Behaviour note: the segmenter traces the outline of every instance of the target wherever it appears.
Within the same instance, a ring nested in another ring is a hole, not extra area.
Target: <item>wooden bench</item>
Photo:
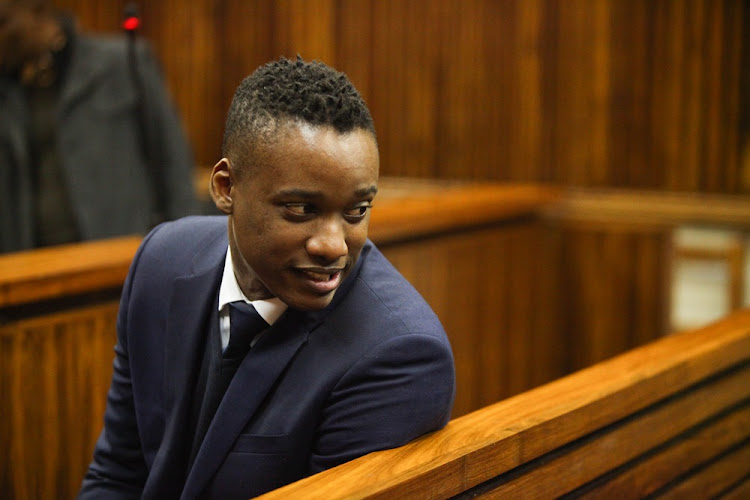
[[[493,498],[547,498],[564,496],[600,498],[640,498],[651,495],[669,498],[750,498],[750,309],[732,314],[721,321],[703,329],[671,335],[555,381],[451,421],[446,428],[400,448],[374,453],[263,495],[266,500],[286,498],[324,499],[393,498],[426,499],[485,496]]]

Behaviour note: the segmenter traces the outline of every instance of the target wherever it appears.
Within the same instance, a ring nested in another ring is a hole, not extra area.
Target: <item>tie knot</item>
[[[224,352],[223,358],[241,358],[245,356],[249,350],[253,339],[269,325],[266,322],[258,313],[253,306],[245,302],[239,301],[229,303],[230,329],[230,334],[229,343]]]

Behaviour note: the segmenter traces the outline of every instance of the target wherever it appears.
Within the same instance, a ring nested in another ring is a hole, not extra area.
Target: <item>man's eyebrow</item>
[[[368,187],[361,189],[355,191],[355,195],[359,197],[363,197],[371,194],[373,195],[377,194],[378,190],[378,189],[376,185],[372,185]]]
[[[319,198],[323,196],[323,193],[319,191],[311,191],[303,189],[297,188],[291,188],[289,189],[285,189],[278,192],[277,196],[298,198],[309,199]]]
[[[283,189],[277,193],[277,196],[298,198],[305,199],[314,199],[323,197],[325,194],[319,191],[314,191],[297,188]],[[354,191],[355,197],[365,197],[372,194],[373,195],[377,193],[378,189],[376,185],[372,185],[368,187],[359,189]]]

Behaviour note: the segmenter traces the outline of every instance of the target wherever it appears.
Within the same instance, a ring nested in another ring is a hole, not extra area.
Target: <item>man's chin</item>
[[[280,299],[290,308],[302,311],[318,311],[326,308],[332,301],[337,289],[335,289],[325,294],[317,295],[310,295],[306,294],[302,296],[297,296],[285,298],[280,296]]]

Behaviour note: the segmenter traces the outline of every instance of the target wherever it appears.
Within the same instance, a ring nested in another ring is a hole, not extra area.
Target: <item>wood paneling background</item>
[[[152,41],[165,69],[168,84],[184,118],[200,165],[212,165],[219,158],[224,116],[236,84],[260,64],[283,55],[320,59],[348,73],[370,105],[378,131],[383,175],[545,182],[561,184],[729,193],[750,192],[750,77],[746,68],[750,63],[750,4],[745,0],[273,0],[142,0],[143,34]],[[84,30],[100,32],[117,31],[124,0],[52,0],[76,13]]]
[[[565,350],[569,371],[578,370],[663,336],[669,332],[668,320],[671,278],[672,229],[663,225],[619,224],[611,222],[605,223],[566,222],[561,229],[562,235],[560,273],[566,290],[557,296],[565,313]]]
[[[537,220],[523,219],[467,231],[462,231],[399,244],[380,246],[386,256],[425,298],[438,315],[451,341],[455,359],[457,386],[454,416],[459,416],[568,373],[568,362],[559,292],[560,278],[559,260],[560,238],[556,231]]]
[[[0,324],[0,438],[3,456],[0,460],[0,482],[3,499],[73,499],[80,488],[84,472],[92,457],[93,445],[101,430],[106,395],[111,381],[114,356],[114,325],[119,302],[115,301],[65,312],[22,320],[14,323]]]

